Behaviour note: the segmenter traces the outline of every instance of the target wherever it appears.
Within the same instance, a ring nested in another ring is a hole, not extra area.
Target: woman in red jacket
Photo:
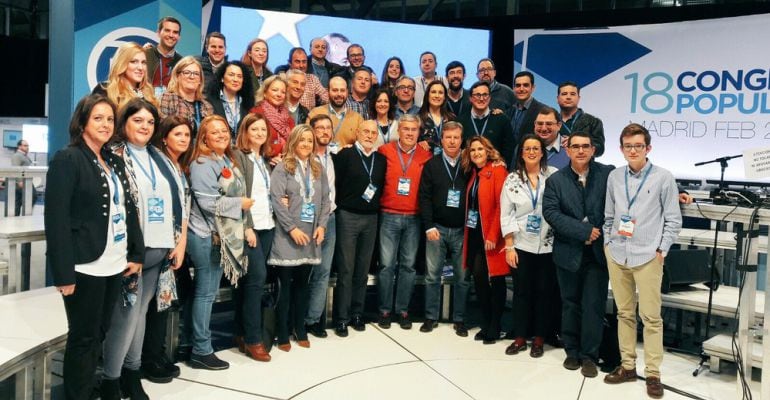
[[[251,113],[264,115],[267,122],[272,157],[270,161],[270,165],[275,165],[280,162],[285,151],[284,147],[291,131],[295,125],[294,121],[291,117],[286,106],[286,89],[287,85],[283,74],[273,75],[263,81],[261,86],[258,90],[256,96],[257,104],[249,111]]]
[[[470,174],[466,191],[466,220],[464,232],[463,265],[472,271],[476,293],[481,304],[482,316],[481,330],[475,335],[475,340],[482,340],[484,344],[493,344],[499,337],[501,328],[500,323],[504,308],[506,293],[505,277],[509,272],[504,253],[505,242],[501,234],[500,219],[500,195],[507,175],[507,171],[499,153],[486,137],[476,136],[469,140],[462,156],[462,166],[466,173]]]

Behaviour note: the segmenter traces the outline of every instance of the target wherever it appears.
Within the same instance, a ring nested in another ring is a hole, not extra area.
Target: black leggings
[[[307,334],[304,323],[305,316],[309,305],[309,291],[308,280],[312,265],[303,265],[291,267],[276,267],[280,284],[280,292],[277,307],[277,325],[276,329],[277,339],[279,344],[284,344],[289,342],[289,333],[293,328],[298,340],[307,340]]]
[[[486,338],[495,340],[499,339],[501,327],[501,320],[504,309],[506,294],[506,287],[505,276],[501,276],[489,277],[486,255],[484,249],[484,242],[480,234],[473,234],[478,230],[471,229],[468,242],[469,248],[467,252],[467,264],[471,269],[473,275],[475,291],[480,304],[482,320],[480,327]]]

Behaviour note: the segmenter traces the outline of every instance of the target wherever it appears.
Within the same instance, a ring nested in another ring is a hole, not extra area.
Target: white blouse
[[[501,209],[501,231],[503,235],[514,234],[514,248],[536,254],[552,253],[553,243],[553,234],[550,227],[542,216],[542,202],[546,179],[558,169],[549,166],[545,172],[540,172],[537,189],[530,186],[528,176],[524,175],[523,181],[517,172],[510,173],[506,179],[502,190],[500,203]],[[539,233],[528,231],[527,227],[530,215],[539,220]]]

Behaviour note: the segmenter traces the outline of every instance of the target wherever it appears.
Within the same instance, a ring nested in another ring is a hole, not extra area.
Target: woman
[[[256,99],[257,103],[255,107],[250,110],[251,113],[261,114],[265,116],[270,134],[269,139],[269,143],[271,147],[271,152],[274,156],[270,163],[274,165],[280,161],[281,154],[285,151],[284,147],[291,131],[294,127],[294,122],[289,113],[286,103],[286,91],[287,85],[282,75],[274,75],[264,81],[263,86],[258,89]]]
[[[249,67],[250,76],[253,90],[258,90],[266,79],[273,75],[267,66],[268,58],[269,54],[267,42],[264,39],[256,38],[249,42],[245,51],[241,59],[241,62]]]
[[[277,332],[278,348],[284,351],[290,351],[289,332],[290,325],[294,328],[294,336],[301,348],[310,346],[304,322],[308,306],[308,282],[311,266],[321,264],[321,248],[329,215],[330,205],[328,182],[320,162],[310,155],[315,153],[313,132],[307,124],[301,124],[293,129],[288,140],[287,151],[283,161],[277,165],[271,175],[271,202],[279,228],[276,231],[268,262],[277,267],[281,290],[277,307]],[[288,202],[288,208],[281,200],[285,198]]]
[[[120,111],[112,151],[124,160],[132,200],[137,206],[139,222],[144,239],[145,249],[142,270],[123,278],[122,301],[117,302],[112,317],[112,327],[107,334],[104,345],[103,380],[112,381],[120,380],[121,390],[132,398],[147,398],[140,381],[141,354],[145,332],[147,311],[150,301],[156,295],[161,267],[168,258],[172,258],[174,265],[181,262],[185,249],[184,244],[175,243],[175,224],[181,225],[184,219],[177,176],[159,151],[149,144],[159,120],[156,108],[144,99],[135,98],[126,103]]]
[[[148,80],[146,56],[142,47],[135,42],[128,42],[120,47],[114,57],[107,81],[100,84],[94,88],[93,93],[105,95],[115,104],[117,109],[121,108],[126,102],[136,97],[143,98],[157,106],[157,101],[154,95],[154,89]]]
[[[114,307],[120,295],[120,287],[123,274],[129,275],[141,270],[144,247],[135,205],[131,199],[123,161],[108,150],[106,144],[113,135],[115,106],[106,96],[90,95],[81,99],[77,105],[69,126],[70,145],[54,155],[47,173],[46,195],[52,199],[44,209],[45,229],[47,240],[47,262],[53,272],[54,284],[63,297],[69,327],[63,366],[64,390],[67,399],[89,399],[94,383],[94,376],[102,348],[105,332],[109,331]],[[116,381],[102,381],[101,398],[118,399],[120,394]]]
[[[400,76],[405,75],[405,71],[403,65],[403,63],[400,58],[394,56],[386,60],[381,77],[380,88],[386,89],[389,94],[393,95],[397,81]]]
[[[382,145],[392,141],[398,141],[398,122],[394,121],[395,115],[394,109],[391,105],[391,96],[389,91],[384,88],[378,88],[373,97],[374,100],[370,102],[370,114],[377,123],[379,133],[375,143],[375,150]]]
[[[226,61],[217,71],[210,91],[207,95],[207,99],[213,106],[214,114],[224,117],[227,120],[232,132],[234,138],[242,120],[254,105],[254,92],[251,79],[247,79],[248,70],[246,66],[238,61]]]
[[[443,123],[455,120],[455,115],[448,109],[447,102],[446,89],[444,85],[440,80],[436,80],[427,85],[421,108],[420,109],[419,116],[422,121],[422,130],[419,140],[424,147],[429,146],[433,153],[437,154],[441,152],[441,142]]]
[[[202,121],[189,166],[192,194],[192,201],[188,233],[188,252],[194,265],[194,279],[195,291],[192,308],[193,348],[189,363],[192,368],[215,370],[229,369],[229,363],[221,360],[215,355],[211,342],[210,322],[212,306],[223,272],[231,283],[236,283],[248,266],[248,259],[244,248],[245,232],[244,212],[252,206],[253,200],[245,196],[245,185],[231,148],[230,129],[222,116],[212,115]]]
[[[466,193],[466,220],[464,232],[463,257],[463,265],[473,273],[475,290],[481,304],[482,318],[481,329],[475,336],[475,340],[483,340],[483,344],[493,344],[499,338],[501,317],[504,309],[506,293],[505,277],[508,273],[508,268],[503,251],[504,243],[500,228],[500,195],[507,173],[500,154],[486,137],[476,136],[469,140],[462,154],[461,165],[469,177]]]
[[[542,139],[532,133],[523,137],[517,151],[515,169],[507,178],[503,187],[501,199],[501,228],[505,241],[505,255],[507,264],[513,269],[513,324],[514,342],[506,348],[506,354],[513,355],[527,349],[526,338],[533,334],[534,338],[530,355],[535,358],[542,357],[544,338],[549,332],[549,311],[551,307],[551,287],[556,281],[555,269],[551,255],[553,244],[553,234],[542,216],[542,195],[547,177],[558,170],[554,167],[549,167],[545,153],[546,146]]]
[[[235,341],[240,351],[259,361],[270,361],[271,358],[265,347],[262,332],[261,300],[267,271],[266,260],[272,245],[274,226],[272,207],[270,200],[270,165],[266,160],[270,155],[267,123],[263,115],[250,113],[245,116],[236,140],[237,148],[234,152],[235,159],[242,168],[246,189],[245,195],[254,201],[247,215],[245,235],[249,253],[249,270],[245,277],[241,278],[236,289],[235,324]],[[272,337],[266,339],[272,341]]]
[[[160,98],[160,116],[164,117],[178,115],[188,119],[193,125],[192,138],[195,139],[197,130],[203,118],[214,113],[212,105],[203,98],[203,88],[202,69],[200,63],[191,56],[185,56],[173,68],[167,89]]]

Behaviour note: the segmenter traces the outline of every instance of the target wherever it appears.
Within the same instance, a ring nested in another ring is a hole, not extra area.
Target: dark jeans
[[[309,275],[313,265],[306,265],[287,267],[277,267],[279,281],[280,283],[280,292],[277,307],[277,322],[276,333],[279,344],[284,344],[289,342],[289,334],[292,327],[298,340],[307,340],[307,333],[305,329],[304,320],[307,313],[309,288],[308,283]]]
[[[235,332],[237,336],[243,336],[246,344],[253,344],[262,343],[262,300],[263,290],[266,278],[266,260],[269,253],[273,238],[273,230],[254,231],[258,239],[257,246],[253,248],[246,245],[246,249],[249,262],[248,273],[240,278],[235,293]]]
[[[501,325],[501,320],[504,310],[506,295],[506,289],[505,276],[501,276],[489,277],[488,268],[484,246],[484,241],[478,229],[469,229],[468,249],[466,255],[466,263],[471,269],[473,276],[475,291],[480,304],[482,321],[480,326],[481,331],[485,333],[486,338],[499,340]]]
[[[376,241],[378,214],[357,214],[342,210],[337,210],[337,239],[336,243],[337,269],[337,283],[334,292],[334,301],[337,322],[348,322],[351,316],[363,315],[368,278],[368,273]]]
[[[597,363],[599,348],[602,340],[603,330],[603,320],[608,291],[608,274],[607,267],[599,264],[593,256],[590,248],[586,246],[580,267],[577,271],[572,272],[560,267],[556,268],[562,299],[562,336],[567,356],[579,359],[590,359]]]
[[[121,280],[121,274],[105,277],[97,277],[84,274],[76,273],[75,282],[75,291],[72,295],[63,297],[68,323],[68,335],[63,364],[63,375],[65,396],[67,400],[84,400],[89,399],[95,384],[95,374],[97,363],[102,351],[102,344],[108,330],[115,305],[120,295]]]
[[[551,253],[535,254],[521,250],[517,250],[519,260],[518,267],[513,270],[513,287],[512,324],[514,337],[527,337],[532,335],[539,337],[545,337],[553,332],[550,311],[552,307],[552,299],[551,292],[553,287],[557,287],[555,267],[553,263]]]

